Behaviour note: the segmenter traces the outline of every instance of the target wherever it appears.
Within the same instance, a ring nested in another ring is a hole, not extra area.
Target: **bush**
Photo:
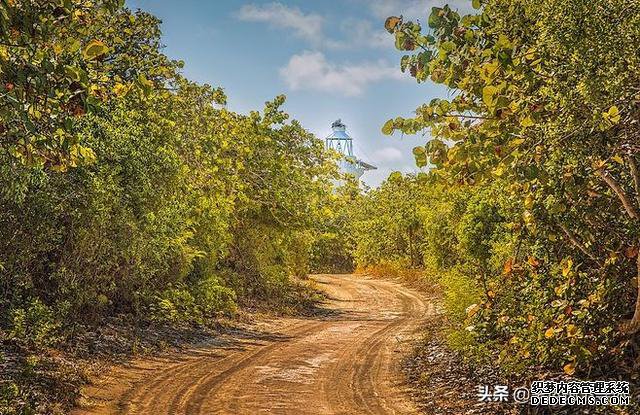
[[[222,285],[218,278],[211,276],[196,283],[193,289],[194,300],[199,309],[203,317],[214,317],[221,314],[233,314],[236,310],[236,297],[235,292],[231,289]]]
[[[222,89],[193,83],[179,73],[183,64],[162,54],[160,20],[145,12],[132,12],[115,0],[58,3],[14,1],[2,3],[3,21],[9,27],[26,27],[37,21],[39,30],[21,32],[19,48],[14,46],[13,31],[0,31],[6,51],[0,61],[1,84],[7,107],[0,115],[0,300],[0,334],[9,333],[11,344],[19,344],[19,355],[71,339],[76,332],[115,320],[145,324],[151,320],[180,324],[206,324],[223,314],[233,314],[237,303],[294,304],[314,301],[314,293],[291,280],[308,273],[311,244],[331,198],[336,168],[321,142],[281,110],[286,97],[278,96],[261,110],[244,115],[227,110]],[[3,395],[34,402],[40,399],[8,386]],[[24,368],[36,367],[24,359]]]
[[[477,286],[477,282],[475,278],[469,276],[469,273],[465,272],[462,265],[442,273],[439,281],[442,287],[443,293],[443,298],[446,314],[453,326],[457,330],[468,331],[465,324],[468,315],[474,310],[469,308],[478,304],[482,295],[482,290]]]
[[[12,310],[11,315],[11,322],[9,328],[9,339],[16,340],[28,347],[39,348],[50,346],[55,344],[59,339],[59,332],[60,327],[59,318],[50,308],[45,305],[38,299],[34,299],[27,303],[25,308],[17,308]]]

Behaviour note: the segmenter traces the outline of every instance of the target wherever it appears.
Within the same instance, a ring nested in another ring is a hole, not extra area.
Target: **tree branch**
[[[636,197],[636,201],[638,202],[638,206],[640,206],[640,173],[638,169],[638,165],[636,160],[633,155],[629,155],[627,159],[630,167],[631,174],[633,178]]]
[[[612,176],[605,171],[601,170],[597,170],[596,174],[602,178],[607,184],[616,194],[623,205],[626,211],[630,218],[638,220],[640,218],[637,210],[634,206],[627,194],[615,180]]]
[[[631,320],[623,322],[620,328],[623,333],[630,335],[637,334],[640,330],[640,282],[637,285],[637,294],[634,312],[634,314]],[[640,280],[640,253],[636,258],[636,275]]]
[[[567,237],[572,244],[577,248],[585,255],[597,264],[602,268],[603,264],[585,247],[583,243],[579,241],[577,237],[565,226],[561,222],[556,222],[559,227]]]
[[[448,114],[444,114],[440,117],[454,117],[466,119],[471,119],[490,120],[495,120],[499,118],[495,117],[491,117],[474,115],[469,115],[457,113],[446,113]]]

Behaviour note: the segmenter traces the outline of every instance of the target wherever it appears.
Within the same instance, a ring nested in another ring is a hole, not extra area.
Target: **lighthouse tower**
[[[331,124],[332,132],[325,140],[325,144],[327,148],[337,151],[342,156],[339,162],[339,167],[343,173],[351,174],[359,180],[366,170],[376,170],[376,167],[356,158],[353,151],[353,140],[346,132],[346,126],[339,119]]]

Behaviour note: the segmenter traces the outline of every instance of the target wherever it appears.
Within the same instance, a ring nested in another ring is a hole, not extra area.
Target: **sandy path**
[[[417,412],[404,389],[398,365],[408,340],[415,336],[421,321],[433,311],[430,303],[425,303],[417,293],[393,282],[348,275],[323,275],[313,277],[331,299],[326,305],[328,312],[319,317],[302,319],[289,318],[257,323],[253,331],[239,331],[192,350],[153,359],[139,359],[124,367],[116,368],[85,391],[87,397],[83,407],[72,414],[367,414],[411,414]]]

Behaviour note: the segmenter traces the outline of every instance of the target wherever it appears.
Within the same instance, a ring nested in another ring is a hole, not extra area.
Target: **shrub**
[[[9,329],[9,337],[31,347],[39,348],[53,345],[59,340],[58,333],[60,327],[59,318],[52,310],[38,299],[33,299],[25,304],[26,308],[17,308],[12,310],[11,315],[11,321]]]

